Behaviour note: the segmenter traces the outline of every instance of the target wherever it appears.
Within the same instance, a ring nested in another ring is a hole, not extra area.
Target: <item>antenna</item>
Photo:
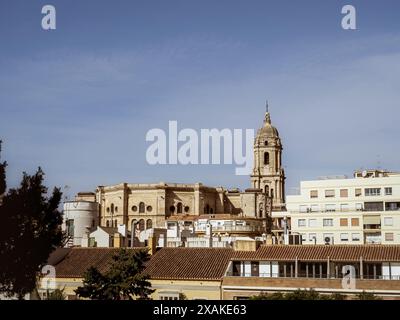
[[[269,112],[269,108],[268,99],[266,101],[266,112],[268,113]]]

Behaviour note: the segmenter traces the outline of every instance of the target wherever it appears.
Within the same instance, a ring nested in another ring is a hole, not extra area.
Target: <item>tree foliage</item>
[[[135,297],[142,299],[146,299],[154,290],[151,289],[151,284],[148,280],[148,275],[144,274],[145,262],[149,260],[149,256],[147,250],[133,250],[121,249],[117,254],[113,256],[113,260],[107,272],[103,274],[96,268],[91,266],[84,275],[83,286],[76,289],[75,291],[79,297],[88,298],[96,300],[131,300]]]
[[[65,288],[65,287],[62,289],[56,289],[52,291],[48,290],[46,292],[46,300],[66,300],[66,296],[64,292]]]
[[[312,289],[308,290],[304,290],[298,289],[298,290],[291,292],[284,293],[280,292],[270,293],[271,294],[266,293],[262,293],[256,296],[251,297],[251,300],[345,300],[347,296],[336,293],[334,294],[320,294]]]
[[[60,189],[55,188],[51,196],[47,198],[47,189],[43,184],[44,174],[40,167],[37,172],[32,176],[25,173],[18,188],[11,189],[4,193],[0,206],[0,291],[9,296],[16,295],[21,298],[26,294],[32,292],[36,285],[36,278],[37,274],[45,264],[51,252],[62,243],[63,235],[60,227],[62,222],[62,214],[58,209],[61,198]],[[5,177],[5,163],[1,163],[0,168],[0,188],[5,188],[6,184]]]

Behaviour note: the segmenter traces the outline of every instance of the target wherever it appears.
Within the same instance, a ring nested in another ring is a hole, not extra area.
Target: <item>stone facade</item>
[[[251,177],[252,188],[242,192],[238,190],[228,190],[222,187],[209,187],[200,183],[188,184],[166,183],[162,182],[153,184],[136,184],[124,183],[106,186],[99,186],[96,190],[95,195],[88,193],[79,193],[76,200],[91,200],[99,203],[99,225],[105,227],[116,227],[120,225],[126,225],[128,233],[133,230],[144,230],[152,228],[164,228],[168,219],[172,216],[192,216],[226,214],[236,217],[259,219],[265,224],[265,229],[261,234],[269,231],[268,227],[267,218],[271,216],[272,209],[276,211],[283,211],[284,205],[284,173],[281,167],[281,160],[282,146],[277,129],[272,126],[268,111],[265,116],[264,125],[258,132],[254,142],[254,168]]]

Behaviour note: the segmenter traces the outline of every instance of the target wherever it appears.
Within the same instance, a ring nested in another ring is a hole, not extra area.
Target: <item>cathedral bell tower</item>
[[[282,166],[282,146],[278,131],[271,123],[270,113],[268,112],[268,103],[263,125],[257,132],[254,143],[254,165],[251,177],[252,188],[261,189],[263,193],[272,198],[272,209],[275,211],[280,211],[285,209],[285,193],[284,189],[285,185],[285,175]]]

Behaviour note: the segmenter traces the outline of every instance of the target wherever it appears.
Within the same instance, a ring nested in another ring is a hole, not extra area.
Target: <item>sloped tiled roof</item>
[[[145,271],[152,279],[176,279],[189,280],[193,279],[202,280],[218,280],[222,278],[228,266],[230,260],[233,254],[233,249],[223,248],[163,248],[154,255],[149,262]]]
[[[96,267],[101,272],[106,272],[111,264],[113,256],[119,252],[120,248],[71,248],[61,261],[54,264],[57,278],[81,278],[90,267]],[[58,249],[51,254],[48,260],[50,262],[54,259],[54,255],[58,255],[60,249]],[[127,249],[130,250],[140,250],[137,248],[133,249]]]
[[[304,261],[324,261],[329,258],[332,261],[360,261],[361,256],[364,261],[379,262],[377,261],[386,262],[395,261],[400,262],[400,245],[268,245],[263,245],[256,251],[251,252],[239,251],[235,252],[232,258],[234,260],[257,260],[280,261],[293,261],[296,259]]]

